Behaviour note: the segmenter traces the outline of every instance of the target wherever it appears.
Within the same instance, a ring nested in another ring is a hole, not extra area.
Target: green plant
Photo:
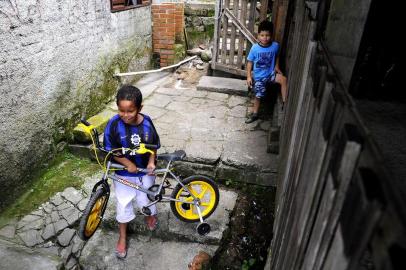
[[[256,260],[255,258],[251,258],[247,261],[248,260],[244,260],[241,268],[243,270],[248,270],[255,264]]]

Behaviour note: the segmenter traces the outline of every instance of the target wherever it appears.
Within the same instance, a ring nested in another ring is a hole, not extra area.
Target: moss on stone
[[[104,109],[105,105],[113,99],[120,82],[114,75],[119,69],[122,72],[127,71],[132,61],[139,59],[150,53],[150,49],[146,45],[141,49],[137,46],[137,42],[133,40],[122,46],[120,51],[113,54],[104,56],[99,60],[99,64],[86,76],[80,80],[76,81],[74,86],[70,79],[64,80],[60,85],[59,94],[54,98],[55,103],[50,114],[55,116],[54,122],[55,124],[53,137],[55,144],[62,140],[73,141],[73,131],[75,127],[79,122],[80,118],[84,115],[88,118],[96,114]],[[134,83],[136,79],[125,82],[128,83]],[[54,113],[55,110],[60,113]]]
[[[190,48],[196,47],[201,44],[207,44],[213,39],[214,35],[214,25],[207,25],[204,32],[196,31],[198,30],[188,28],[187,30],[188,42]]]
[[[30,189],[33,177],[44,165],[43,164],[54,158],[58,151],[56,146],[61,142],[69,141],[73,141],[73,129],[78,123],[82,115],[89,117],[94,115],[104,109],[107,103],[113,99],[120,82],[113,75],[119,70],[123,72],[127,71],[130,65],[143,57],[148,57],[151,51],[151,49],[148,42],[140,42],[140,37],[134,37],[125,44],[121,44],[119,50],[103,56],[99,59],[98,64],[88,71],[79,72],[73,77],[69,74],[65,74],[65,78],[61,80],[58,86],[48,98],[53,102],[48,106],[49,111],[43,113],[44,117],[52,118],[44,121],[47,125],[43,127],[41,132],[32,136],[32,142],[27,142],[27,147],[29,150],[24,158],[28,159],[19,170],[19,174],[16,174],[18,179],[24,179],[22,184],[17,187],[10,185],[9,189],[12,194],[20,194],[24,193],[26,189]],[[5,196],[0,210],[12,203],[15,197],[11,196]],[[27,118],[25,122],[32,122],[32,119]],[[20,157],[16,157],[12,160],[20,160]],[[129,79],[128,83],[135,82]]]
[[[207,17],[214,17],[215,13],[215,10],[213,9],[208,9],[208,12]]]
[[[86,177],[90,177],[100,170],[99,165],[93,163],[88,159],[79,158],[67,152],[62,152],[57,156],[47,168],[40,171],[35,175],[29,189],[24,192],[20,197],[1,214],[0,219],[0,227],[8,222],[10,219],[23,216],[38,208],[41,204],[45,202],[57,192],[62,191],[68,187],[80,188],[83,184]]]
[[[177,63],[184,59],[186,55],[185,50],[185,45],[183,44],[177,43],[179,44],[174,44],[174,50],[175,56],[174,54],[175,60],[174,58],[174,63]]]

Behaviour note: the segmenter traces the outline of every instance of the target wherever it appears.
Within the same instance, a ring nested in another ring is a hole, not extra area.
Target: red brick
[[[164,54],[174,54],[174,51],[172,50],[161,50],[161,53]]]

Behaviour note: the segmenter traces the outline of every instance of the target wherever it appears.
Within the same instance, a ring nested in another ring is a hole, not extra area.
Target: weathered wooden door
[[[256,40],[254,33],[256,22],[263,20],[267,17],[268,0],[218,0],[216,8],[216,19],[214,37],[214,49],[212,63],[212,68],[241,76],[246,76],[245,65],[246,67],[246,57],[252,45]]]

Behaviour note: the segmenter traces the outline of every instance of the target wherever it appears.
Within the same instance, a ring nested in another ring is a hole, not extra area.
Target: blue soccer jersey
[[[144,118],[142,122],[138,125],[131,125],[124,123],[118,115],[116,115],[110,119],[105,129],[104,136],[104,147],[109,150],[125,147],[123,148],[135,148],[139,143],[152,144],[160,147],[160,139],[150,117],[146,115],[142,114]],[[126,152],[125,157],[132,161],[139,168],[146,168],[150,157],[150,152],[142,155],[131,155]],[[120,170],[115,173],[125,176],[141,176],[146,174],[141,172],[135,173],[130,173],[125,170]]]
[[[247,58],[247,60],[253,62],[253,74],[254,80],[259,80],[270,77],[274,72],[277,57],[279,49],[279,44],[276,42],[272,42],[268,47],[264,47],[259,44],[254,44],[251,49]]]

